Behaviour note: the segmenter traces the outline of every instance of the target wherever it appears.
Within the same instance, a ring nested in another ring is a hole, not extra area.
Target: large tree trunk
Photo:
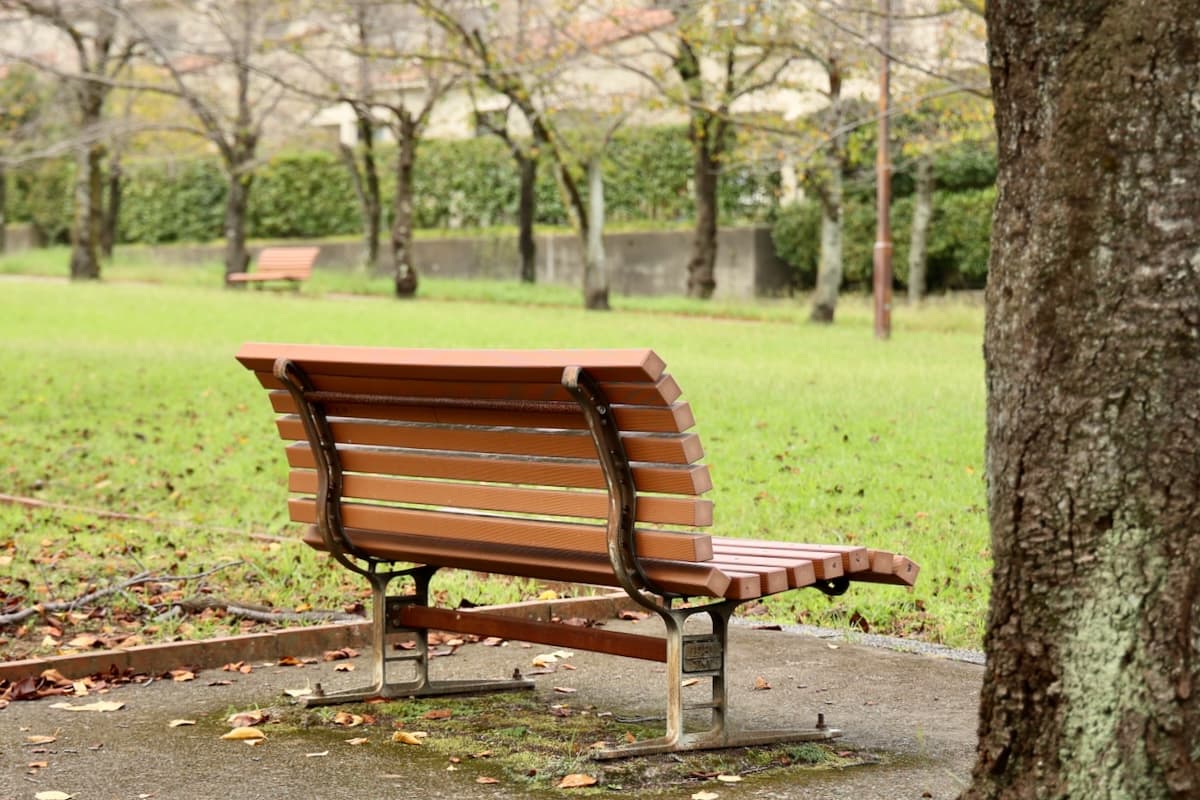
[[[818,190],[821,211],[819,263],[810,321],[821,323],[833,323],[844,271],[843,248],[843,178],[840,158],[834,154],[829,157],[825,178]]]
[[[416,133],[406,119],[400,119],[397,126],[397,164],[392,233],[391,239],[394,268],[394,284],[396,297],[410,297],[415,294],[418,280],[412,257],[414,227],[413,212],[413,198],[414,168],[416,153]]]
[[[536,187],[538,167],[538,159],[525,154],[518,148],[513,148],[513,153],[518,165],[520,180],[518,214],[518,225],[519,231],[518,244],[521,263],[520,274],[523,283],[536,283],[536,245],[534,235],[534,221],[536,206]]]
[[[713,155],[711,144],[698,137],[693,143],[695,221],[691,254],[687,268],[687,296],[705,299],[711,298],[716,288],[715,267],[717,251],[719,166],[719,159]]]
[[[225,276],[238,272],[245,271],[249,264],[250,256],[246,244],[246,227],[249,197],[254,175],[242,165],[232,165],[228,184],[224,224],[225,246]],[[244,286],[244,284],[230,284],[226,284]]]
[[[584,236],[585,253],[584,280],[585,307],[590,310],[609,310],[609,282],[603,240],[604,216],[605,211],[601,159],[596,156],[588,161],[588,222]]]
[[[917,159],[917,167],[908,259],[908,276],[907,289],[909,304],[920,304],[926,293],[927,285],[928,236],[933,213],[933,200],[934,178],[932,154],[923,152]]]
[[[103,147],[98,144],[86,144],[80,147],[75,178],[74,201],[74,215],[71,233],[71,243],[70,276],[72,280],[97,280],[100,276],[100,268],[98,250],[102,226],[102,174]]]
[[[994,0],[987,5],[1000,164],[987,298],[986,351],[989,503],[995,565],[988,624],[978,759],[966,798],[1200,798],[1200,350],[1200,128],[1195,97],[1200,81],[1200,36],[1193,2],[1166,0],[1162,3]]]

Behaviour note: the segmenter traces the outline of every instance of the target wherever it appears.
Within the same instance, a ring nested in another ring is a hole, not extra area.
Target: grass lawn
[[[984,397],[980,308],[951,303],[896,312],[894,339],[874,342],[867,304],[847,299],[833,327],[802,325],[807,308],[797,301],[717,306],[670,300],[617,299],[615,313],[578,311],[578,294],[551,287],[423,282],[421,299],[409,301],[321,292],[346,287],[306,287],[300,294],[113,282],[79,285],[16,278],[0,280],[0,493],[70,506],[51,510],[0,505],[0,613],[82,594],[147,571],[156,577],[83,608],[0,628],[0,651],[8,658],[81,646],[97,635],[106,643],[223,634],[251,625],[203,607],[208,597],[285,609],[353,607],[367,596],[364,586],[292,540],[286,517],[285,466],[265,394],[232,355],[247,340],[442,347],[652,347],[665,359],[695,411],[714,479],[717,534],[855,543],[905,552],[924,568],[915,591],[866,584],[832,600],[812,590],[770,598],[764,610],[780,621],[859,627],[969,647],[980,646],[990,571],[983,476]],[[442,581],[446,601],[500,602],[537,594],[536,584],[455,574]],[[144,520],[106,518],[87,509],[128,514]],[[194,613],[162,612],[183,599]]]

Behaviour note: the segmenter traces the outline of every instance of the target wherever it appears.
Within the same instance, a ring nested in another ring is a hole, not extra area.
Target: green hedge
[[[927,285],[931,291],[946,289],[981,288],[985,285],[995,190],[989,187],[961,192],[936,191],[934,195],[934,213],[929,233]],[[778,210],[772,232],[777,253],[792,266],[794,282],[798,287],[814,286],[819,252],[820,209],[815,200],[789,206]],[[876,221],[874,204],[859,197],[847,197],[843,220],[844,285],[850,288],[865,288],[871,283]],[[897,284],[903,286],[907,281],[909,245],[913,200],[912,195],[895,200],[892,205],[893,269]]]
[[[414,173],[416,226],[426,228],[484,227],[516,224],[519,185],[515,165],[505,145],[493,136],[454,141],[434,140],[421,143]],[[256,238],[316,237],[357,233],[362,226],[349,172],[337,156],[320,151],[278,154],[257,169],[251,192],[247,234]],[[131,160],[124,165],[126,177],[118,235],[123,242],[205,241],[221,237],[227,183],[215,158],[172,161]],[[693,202],[690,187],[691,155],[684,129],[677,127],[628,129],[617,134],[605,160],[607,218],[614,221],[680,221],[693,216]],[[51,241],[63,240],[69,231],[72,164],[62,159],[17,172],[10,201],[10,217],[35,223]],[[726,220],[765,219],[774,203],[778,176],[752,162],[733,157],[729,164],[717,202]],[[566,225],[568,221],[550,162],[545,158],[539,168],[537,224]],[[388,223],[394,192],[394,148],[382,146],[377,155]]]

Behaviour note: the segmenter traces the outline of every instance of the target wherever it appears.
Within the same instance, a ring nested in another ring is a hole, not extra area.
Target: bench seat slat
[[[325,413],[331,416],[432,423],[510,427],[528,427],[584,430],[587,426],[582,414],[571,412],[556,414],[515,410],[486,411],[428,406],[390,406],[365,402],[334,401],[323,404]],[[612,410],[619,427],[625,432],[671,433],[684,433],[694,426],[695,420],[689,405],[684,402],[665,407],[613,405]],[[271,391],[270,400],[275,411],[284,414],[295,414],[297,410],[293,400],[285,391]]]
[[[363,394],[380,396],[429,397],[575,402],[561,383],[524,383],[506,382],[410,380],[332,375],[309,375],[314,389],[320,391]],[[680,388],[671,375],[663,375],[655,382],[609,382],[602,385],[609,402],[614,404],[667,407],[676,402],[682,394]],[[266,389],[283,389],[282,383],[269,372],[255,372],[258,382]]]
[[[840,570],[836,575],[855,573],[870,569],[870,555],[866,547],[778,541],[750,540],[725,537],[714,537],[714,546],[726,551],[733,549],[749,550],[771,556],[810,558],[814,554],[819,554],[824,557],[835,556],[840,563]]]
[[[763,596],[779,593],[789,589],[789,577],[785,568],[757,563],[734,563],[719,555],[715,555],[709,563],[733,576],[742,575],[757,576],[759,583],[757,590],[758,594],[751,594],[750,596]]]
[[[512,457],[474,457],[466,455],[425,453],[419,451],[362,449],[350,447],[338,447],[339,455],[344,469],[350,472],[429,477],[441,479],[596,489],[607,488],[601,469],[597,461],[550,460]],[[669,494],[701,495],[711,488],[711,477],[705,465],[648,465],[634,464],[632,468],[636,484],[641,491]],[[315,461],[308,444],[293,444],[286,448],[288,462],[291,467],[315,468]]]
[[[656,381],[664,373],[665,363],[650,349],[509,350],[497,349],[420,349],[265,343],[245,343],[239,350],[237,358],[245,367],[257,372],[271,372],[276,359],[284,356],[301,366],[309,376],[335,375],[426,380],[457,380],[511,382],[558,382],[566,366],[583,367],[599,381],[635,382]]]
[[[348,474],[343,477],[343,497],[436,506],[448,506],[485,510],[529,513],[531,509],[544,515],[602,519],[608,514],[607,493],[597,491],[573,491],[393,478],[370,475]],[[638,499],[636,521],[697,527],[712,525],[712,501],[693,497],[645,496]],[[297,469],[289,474],[289,491],[314,495],[319,487],[316,471]]]
[[[766,542],[743,540],[713,539],[714,552],[723,556],[739,556],[754,561],[762,559],[782,559],[803,560],[811,563],[817,580],[827,580],[842,576],[844,572],[841,555],[814,550],[774,548],[765,546]]]
[[[347,444],[532,456],[568,458],[596,458],[596,448],[590,434],[584,431],[556,431],[525,429],[501,429],[450,427],[339,419],[330,419],[330,428],[336,440]],[[628,457],[633,461],[690,464],[704,457],[699,437],[694,434],[638,435],[626,434],[622,439]],[[288,415],[276,419],[277,428],[282,438],[306,442],[306,435],[299,416]]]
[[[785,570],[788,581],[788,588],[800,588],[813,585],[818,579],[814,562],[808,559],[759,557],[751,555],[734,554],[714,548],[714,555],[713,562],[735,569],[742,565],[758,565]]]
[[[501,547],[481,542],[465,549],[459,542],[437,537],[420,537],[378,533],[348,527],[345,532],[354,546],[376,557],[404,562],[434,564],[447,567],[548,580],[612,586],[618,586],[607,557],[592,553],[563,551],[546,551],[526,546]],[[648,559],[641,559],[640,563],[649,578],[661,590],[688,596],[726,597],[731,583],[730,577],[710,564]],[[325,549],[320,535],[314,526],[308,526],[302,540],[316,549]]]
[[[349,527],[408,536],[433,536],[466,542],[501,545],[531,545],[543,549],[585,552],[607,556],[606,528],[600,525],[404,508],[342,502],[341,511],[344,524]],[[635,535],[636,549],[643,557],[688,562],[709,561],[713,555],[709,535],[703,534],[639,529]],[[293,498],[289,502],[290,517],[294,522],[315,523],[317,518],[315,499]]]

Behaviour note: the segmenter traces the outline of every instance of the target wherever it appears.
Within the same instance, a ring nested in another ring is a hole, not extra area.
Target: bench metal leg
[[[826,726],[822,715],[818,715],[815,727],[809,728],[734,731],[729,724],[727,670],[727,648],[729,619],[738,602],[725,601],[698,608],[675,609],[664,607],[656,609],[666,624],[667,660],[667,710],[664,736],[623,745],[592,750],[593,759],[606,760],[641,755],[762,745],[785,742],[830,740],[841,735],[841,731]],[[684,682],[696,678],[710,680],[710,699],[706,702],[686,704],[683,697]],[[707,613],[711,621],[711,632],[706,634],[685,634],[687,619],[698,613]],[[687,731],[684,714],[695,711],[709,711],[709,727],[703,730]]]
[[[305,707],[359,702],[372,698],[386,699],[493,691],[527,690],[534,687],[533,681],[521,678],[480,680],[431,680],[429,676],[429,651],[427,629],[406,627],[400,620],[402,608],[413,605],[427,606],[429,582],[437,567],[420,567],[396,572],[373,572],[366,575],[372,585],[372,639],[374,680],[371,686],[326,694],[318,686],[315,694],[301,699],[300,704]],[[401,575],[414,579],[416,592],[410,595],[387,596],[387,585]],[[392,650],[397,634],[410,634],[416,645],[410,650]],[[408,664],[410,677],[406,680],[394,680],[389,665]]]

